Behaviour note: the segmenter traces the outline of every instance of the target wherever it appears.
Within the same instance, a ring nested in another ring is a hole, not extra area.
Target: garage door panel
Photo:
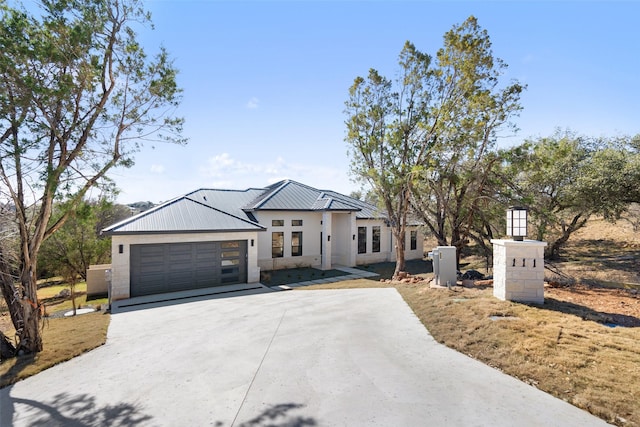
[[[246,282],[246,261],[247,245],[246,241],[231,241],[227,242],[206,242],[136,245],[131,245],[131,296],[138,296],[159,293],[216,286]]]

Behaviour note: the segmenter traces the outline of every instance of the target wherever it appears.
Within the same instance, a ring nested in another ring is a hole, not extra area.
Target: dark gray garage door
[[[131,297],[139,296],[240,283],[246,283],[247,277],[246,259],[247,249],[246,241],[229,241],[225,242],[208,242],[132,245],[130,263]]]

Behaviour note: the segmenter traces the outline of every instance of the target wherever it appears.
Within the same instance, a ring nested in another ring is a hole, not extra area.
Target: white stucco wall
[[[254,214],[259,223],[266,228],[266,232],[261,233],[258,245],[258,264],[261,270],[272,270],[282,268],[309,266],[317,267],[321,266],[320,245],[320,234],[322,230],[322,212],[259,211]],[[284,239],[283,258],[272,258],[272,232],[284,232]],[[291,234],[295,231],[302,231],[302,256],[291,256]],[[272,220],[284,220],[284,226],[272,226]],[[292,220],[303,220],[303,226],[292,226]]]
[[[386,225],[384,221],[380,220],[357,220],[357,227],[367,227],[367,252],[364,254],[357,254],[357,261],[357,265],[362,265],[380,262],[396,262],[395,240],[393,236],[391,228]],[[421,259],[425,256],[423,247],[424,237],[423,233],[416,227],[407,227],[405,238],[405,260]],[[372,252],[373,246],[373,226],[381,226],[381,243],[380,252],[376,253]],[[416,249],[411,250],[411,231],[417,231]],[[356,246],[354,250],[357,252],[357,230],[356,233]]]
[[[258,252],[259,234],[263,241],[265,232],[252,231],[253,232],[207,233],[161,234],[119,235],[112,235],[111,301],[130,298],[130,245],[147,244],[193,242],[228,241],[246,240],[248,255],[247,262],[247,283],[257,283],[260,278],[260,269],[258,265]],[[122,253],[120,253],[120,245],[122,245]],[[254,245],[250,245],[253,239]]]

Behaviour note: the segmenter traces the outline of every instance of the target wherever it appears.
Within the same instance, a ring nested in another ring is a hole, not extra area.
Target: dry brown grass
[[[611,423],[621,426],[640,426],[640,286],[640,233],[634,233],[630,224],[621,222],[615,225],[597,218],[571,240],[564,253],[564,259],[552,265],[565,286],[546,288],[544,306],[530,305],[501,301],[493,297],[492,288],[429,289],[428,284],[394,284],[405,300],[436,340],[585,410]],[[358,280],[311,287],[306,289],[391,286],[377,281]],[[473,268],[483,271],[481,259],[463,259],[467,265],[464,269]],[[606,323],[629,326],[611,328]]]
[[[28,355],[6,360],[0,364],[0,388],[11,384],[35,374],[50,367],[70,359],[105,343],[110,315],[98,312],[73,317],[52,319],[45,321],[43,333],[43,351],[34,355]]]
[[[640,409],[637,404],[640,399],[640,328],[611,328],[601,324],[608,319],[606,314],[572,302],[547,297],[543,307],[502,301],[493,297],[492,288],[465,288],[458,286],[453,290],[429,288],[425,282],[417,285],[395,284],[396,288],[435,339],[447,346],[468,355],[540,389],[590,412],[611,423],[628,426],[640,426]],[[389,284],[362,279],[304,288],[308,289],[385,287]]]
[[[459,287],[452,291],[405,285],[396,287],[436,340],[551,394],[587,410],[609,422],[621,425],[640,425],[640,411],[637,404],[640,399],[640,328],[609,328],[597,322],[599,313],[569,302],[547,298],[543,307],[501,301],[493,297],[491,289],[467,289]],[[594,320],[582,320],[592,315]]]

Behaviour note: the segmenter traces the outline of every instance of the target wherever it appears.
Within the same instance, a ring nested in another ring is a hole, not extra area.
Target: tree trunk
[[[395,248],[396,258],[396,264],[393,276],[394,280],[398,278],[400,272],[404,272],[406,268],[405,257],[405,240],[406,234],[404,230],[403,230],[393,233],[396,240]]]
[[[560,249],[566,244],[570,237],[572,233],[583,227],[587,222],[590,216],[590,215],[583,217],[581,214],[574,216],[574,217],[569,225],[563,227],[562,236],[550,244],[545,252],[545,258],[551,260],[556,260],[560,258]]]
[[[16,350],[10,340],[6,337],[2,331],[0,331],[0,361],[14,357],[16,354]]]
[[[25,291],[22,303],[24,316],[24,328],[21,334],[18,334],[19,338],[18,351],[23,351],[26,353],[34,353],[42,351],[43,347],[40,325],[43,313],[43,307],[39,302],[37,295],[37,283],[35,270],[35,266],[30,266],[24,265],[22,284]]]

